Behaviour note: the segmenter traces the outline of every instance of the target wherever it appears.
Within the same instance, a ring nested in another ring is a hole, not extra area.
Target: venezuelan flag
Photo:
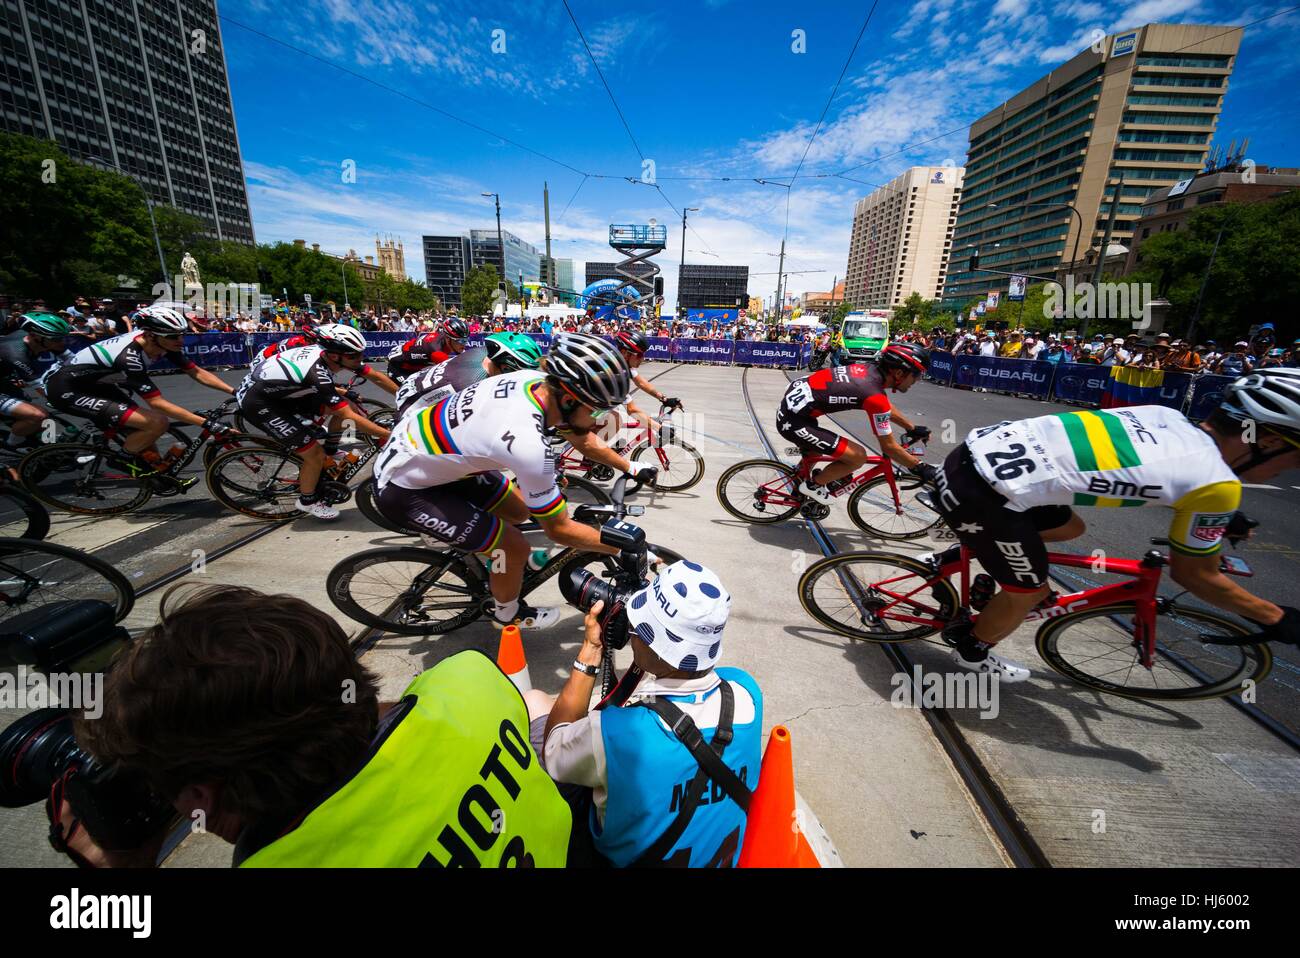
[[[1111,368],[1110,376],[1100,401],[1101,408],[1111,408],[1127,406],[1159,404],[1161,389],[1164,383],[1164,370],[1116,366]]]

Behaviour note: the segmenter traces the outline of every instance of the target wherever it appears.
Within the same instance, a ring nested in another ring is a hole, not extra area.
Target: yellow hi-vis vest
[[[402,696],[407,712],[388,733],[364,768],[314,809],[296,828],[247,858],[243,867],[564,867],[572,821],[571,812],[528,742],[528,711],[518,690],[487,655],[471,650],[451,656],[416,678]]]

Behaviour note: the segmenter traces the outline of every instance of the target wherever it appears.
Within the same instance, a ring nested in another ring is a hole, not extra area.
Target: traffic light
[[[664,277],[660,275],[654,278],[654,296],[664,296]]]
[[[978,250],[974,250],[970,255],[969,266],[969,271],[975,271],[978,269],[979,259],[979,254]]]

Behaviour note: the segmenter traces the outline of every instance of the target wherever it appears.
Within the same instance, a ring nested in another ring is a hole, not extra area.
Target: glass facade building
[[[155,203],[171,205],[204,221],[212,238],[252,244],[254,237],[215,0],[0,0],[0,130],[56,141],[71,157],[130,175]]]

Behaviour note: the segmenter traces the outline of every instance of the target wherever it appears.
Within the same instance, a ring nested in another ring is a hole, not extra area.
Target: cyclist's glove
[[[1249,537],[1252,529],[1258,526],[1259,522],[1250,518],[1243,512],[1239,510],[1233,514],[1226,527],[1226,536],[1233,545]]]
[[[684,406],[679,398],[672,397],[663,399],[661,404],[664,408],[669,410],[678,409],[684,409]]]
[[[627,474],[634,481],[647,485],[652,485],[657,477],[659,470],[655,467],[647,466]]]
[[[939,469],[935,465],[924,462],[918,462],[915,466],[911,467],[909,471],[915,476],[927,483],[935,483],[939,474]]]
[[[1300,609],[1282,605],[1283,616],[1276,624],[1261,626],[1261,630],[1255,637],[1262,640],[1282,642],[1300,646]]]
[[[913,429],[905,433],[903,437],[903,441],[904,445],[909,445],[917,441],[927,442],[931,435],[931,431],[928,427],[920,426],[915,426]]]

